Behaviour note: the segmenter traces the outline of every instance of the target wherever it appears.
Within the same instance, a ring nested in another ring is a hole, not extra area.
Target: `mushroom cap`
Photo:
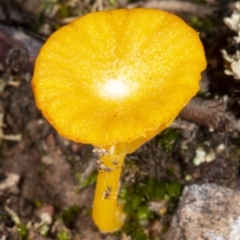
[[[42,48],[36,61],[32,85],[37,106],[45,117],[62,136],[77,142],[89,143],[95,146],[107,148],[120,143],[143,142],[168,126],[199,89],[200,72],[206,68],[206,62],[203,47],[197,33],[178,17],[169,13],[158,10],[137,8],[129,10],[123,9],[92,13],[86,15],[61,28],[53,34],[49,38]]]

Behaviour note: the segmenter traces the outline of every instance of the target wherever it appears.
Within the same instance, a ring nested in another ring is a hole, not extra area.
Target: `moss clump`
[[[130,185],[124,185],[120,192],[120,200],[125,203],[124,210],[127,215],[127,219],[122,231],[123,231],[133,239],[136,240],[156,240],[156,238],[151,238],[145,230],[146,228],[154,219],[159,218],[159,214],[149,210],[148,203],[153,201],[160,202],[164,200],[168,200],[168,204],[167,208],[168,212],[172,212],[174,209],[176,204],[176,200],[180,197],[182,187],[181,187],[180,183],[174,181],[168,182],[164,182],[157,180],[153,178],[145,178],[139,182],[137,182]]]

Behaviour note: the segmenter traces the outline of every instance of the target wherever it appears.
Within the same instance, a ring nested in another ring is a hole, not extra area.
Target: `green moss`
[[[79,182],[79,186],[78,187],[79,189],[83,189],[83,188],[91,186],[95,184],[97,180],[97,171],[94,172],[88,176],[89,177],[84,178],[84,175],[79,173],[78,172],[75,176]]]
[[[70,240],[70,236],[69,235],[66,231],[63,231],[57,234],[57,240]]]
[[[132,194],[131,197],[131,205],[133,210],[137,210],[144,200],[141,196],[142,195],[136,194]]]
[[[119,194],[119,199],[124,200],[126,200],[129,193],[128,192],[128,188],[125,184],[124,186],[122,186],[120,191]]]
[[[146,183],[145,188],[144,188],[146,196],[149,200],[160,200],[164,199],[164,197],[166,193],[166,189],[164,183],[159,181],[156,181],[156,179],[150,178],[146,181]]]
[[[200,17],[194,15],[194,16],[191,17],[190,22],[191,26],[199,30],[209,30],[213,28],[216,24],[214,23],[213,19],[207,18],[203,18],[205,19],[199,18]]]
[[[74,205],[63,211],[62,218],[64,223],[67,227],[71,227],[75,221],[75,219],[81,210],[82,209],[78,206]]]
[[[165,185],[166,186],[167,198],[178,198],[180,196],[182,187],[181,187],[180,183],[176,182],[172,182]]]
[[[17,232],[21,240],[27,240],[28,238],[27,239],[28,235],[28,231],[25,225],[21,224],[17,226]]]
[[[42,226],[39,227],[39,231],[41,235],[46,237],[48,235],[49,231],[50,228],[48,224],[44,223],[40,225]]]
[[[39,208],[43,205],[41,201],[42,200],[36,199],[34,202],[35,207]]]
[[[175,141],[179,139],[180,135],[180,134],[177,130],[169,128],[167,129],[160,134],[157,138],[158,143],[162,145],[163,148],[169,152],[173,151],[172,150],[173,145],[175,142]]]
[[[113,7],[117,5],[117,0],[109,0],[110,5]]]
[[[168,207],[168,211],[171,212],[175,209],[176,201],[180,196],[182,187],[181,187],[180,183],[173,181],[168,182],[164,182],[151,178],[146,177],[140,181],[138,181],[131,185],[124,185],[120,191],[119,197],[124,203],[124,210],[127,215],[127,219],[124,225],[122,230],[129,236],[133,239],[140,240],[150,240],[154,239],[150,237],[147,232],[144,231],[151,222],[153,220],[160,217],[157,214],[149,210],[148,203],[154,201],[159,201],[167,199],[169,203]]]
[[[146,206],[139,206],[139,208],[137,210],[137,217],[139,221],[139,222],[148,220],[152,218],[153,217],[153,213],[151,212],[150,211],[148,207]]]
[[[163,233],[167,233],[169,229],[169,225],[165,225],[167,224],[163,225],[162,232]]]
[[[65,18],[70,16],[71,14],[68,8],[63,4],[61,4],[60,9],[58,11],[58,16],[61,18]]]
[[[139,240],[147,240],[148,238],[145,232],[141,229],[142,230],[137,231],[135,234],[134,239]]]

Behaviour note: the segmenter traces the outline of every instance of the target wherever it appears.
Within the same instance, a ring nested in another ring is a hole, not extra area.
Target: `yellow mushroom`
[[[96,147],[96,151],[99,155],[99,172],[93,206],[93,219],[101,232],[114,232],[122,227],[125,217],[122,204],[118,202],[118,193],[120,185],[120,177],[126,154],[133,152],[141,145],[169,126],[181,110],[196,93],[199,89],[200,73],[206,68],[206,62],[202,45],[197,33],[182,20],[176,16],[159,10],[138,8],[129,10],[122,9],[88,14],[61,28],[50,37],[42,48],[36,62],[32,85],[37,106],[45,117],[62,136],[77,142],[89,143]]]

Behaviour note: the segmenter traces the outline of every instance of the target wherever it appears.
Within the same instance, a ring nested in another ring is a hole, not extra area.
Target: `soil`
[[[234,1],[213,0],[199,1],[154,1],[102,0],[98,1],[82,0],[26,0],[2,0],[0,4],[0,193],[0,239],[24,239],[37,240],[56,239],[60,240],[121,239],[163,239],[180,195],[167,189],[169,203],[146,197],[142,203],[162,203],[151,209],[151,217],[139,222],[136,228],[131,229],[127,227],[115,234],[101,234],[95,226],[91,217],[91,208],[94,192],[97,166],[96,161],[97,157],[92,153],[92,146],[73,142],[59,136],[43,117],[35,105],[31,84],[34,62],[40,48],[49,35],[63,25],[88,12],[124,7],[156,7],[172,12],[182,17],[199,32],[204,45],[209,66],[203,75],[202,90],[198,97],[203,101],[188,108],[190,116],[183,112],[170,128],[159,135],[127,157],[121,184],[134,193],[137,182],[141,186],[146,186],[150,179],[162,186],[177,186],[170,183],[177,183],[182,189],[186,184],[212,182],[238,190],[240,189],[239,161],[239,148],[240,142],[238,122],[240,114],[239,88],[240,82],[224,73],[224,62],[221,52],[222,48],[233,52],[237,49],[232,42],[232,36],[237,35],[224,24],[223,18],[232,14]],[[138,220],[130,215],[127,224]],[[143,235],[133,234],[139,230]],[[217,117],[217,121],[209,121]],[[159,211],[166,208],[166,211]]]

